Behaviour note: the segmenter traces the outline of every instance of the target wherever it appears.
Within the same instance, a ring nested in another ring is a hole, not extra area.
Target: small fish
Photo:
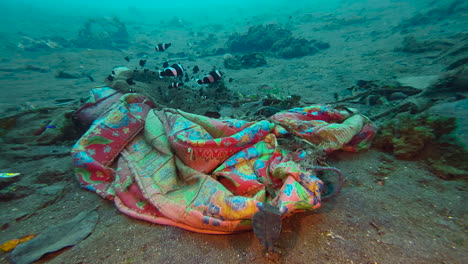
[[[128,56],[124,58],[128,63],[130,60],[130,58]]]
[[[163,64],[163,68],[165,68],[169,67],[169,62],[167,61],[166,60]]]
[[[234,79],[233,78],[229,78],[228,82],[231,83]]]
[[[132,85],[137,84],[132,80],[134,79],[129,78],[127,79],[126,80],[127,84]]]
[[[184,75],[184,68],[179,64],[174,64],[170,67],[166,67],[161,73],[160,71],[160,76],[178,76],[180,77]]]
[[[210,71],[208,75],[207,75],[202,79],[197,79],[197,83],[201,85],[202,84],[206,84],[213,83],[221,79],[222,75],[222,73],[218,70],[213,70],[211,71]]]
[[[144,67],[147,61],[148,60],[140,59],[139,64],[141,67]]]
[[[177,88],[184,85],[184,83],[180,82],[175,82],[171,83],[168,87],[169,89],[173,88]]]
[[[94,82],[95,81],[94,78],[89,75],[85,76],[88,77],[91,82]]]
[[[172,45],[170,44],[172,43],[159,43],[155,48],[156,51],[159,52],[163,52]]]
[[[47,125],[46,128],[56,128],[56,126],[54,125]]]
[[[199,67],[197,66],[196,65],[193,69],[193,74],[195,74],[199,72]]]

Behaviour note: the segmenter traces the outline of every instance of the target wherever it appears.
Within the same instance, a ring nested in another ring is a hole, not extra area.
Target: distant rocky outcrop
[[[428,11],[423,13],[419,13],[412,17],[404,20],[397,25],[393,28],[393,32],[400,32],[405,34],[410,32],[412,28],[438,22],[449,18],[454,15],[463,13],[468,11],[468,4],[463,0],[456,0],[445,6],[434,8]]]
[[[328,43],[316,40],[309,40],[302,38],[296,38],[292,36],[292,32],[275,24],[251,26],[246,34],[242,34],[236,33],[230,36],[226,44],[230,53],[241,53],[264,52],[270,53],[277,57],[288,59],[301,57],[315,54],[322,50],[326,49],[330,47]]]
[[[432,40],[420,41],[416,39],[413,35],[407,35],[402,42],[402,46],[395,48],[395,51],[398,51],[410,53],[422,53],[432,51],[439,51],[444,50],[453,46],[454,44],[448,41],[440,40]]]
[[[82,48],[93,48],[112,49],[116,49],[127,48],[129,44],[129,35],[126,28],[125,24],[116,18],[99,18],[95,19],[91,19],[87,20],[80,31],[79,31],[77,39],[73,41],[76,46]]]

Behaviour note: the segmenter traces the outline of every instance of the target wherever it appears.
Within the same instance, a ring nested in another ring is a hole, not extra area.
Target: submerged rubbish
[[[161,110],[154,109],[153,104],[146,96],[131,93],[123,95],[119,104],[112,105],[103,117],[99,118],[75,145],[72,151],[76,174],[83,187],[93,191],[102,197],[114,199],[119,210],[132,217],[154,223],[175,226],[191,231],[212,234],[227,234],[253,229],[251,218],[267,203],[274,204],[278,209],[263,209],[254,222],[260,222],[260,238],[270,251],[275,240],[279,236],[281,219],[294,213],[318,208],[321,204],[322,181],[311,172],[303,170],[298,162],[307,157],[284,149],[294,135],[308,142],[316,149],[329,153],[335,150],[360,151],[369,147],[376,128],[368,119],[348,109],[335,109],[317,105],[279,112],[267,120],[252,122],[234,119],[224,120],[213,119],[175,109],[165,108]],[[270,213],[279,215],[270,223],[270,216],[261,216]],[[122,178],[114,177],[114,170],[122,171]],[[188,215],[177,213],[188,211],[192,212]],[[146,132],[135,137],[143,128]],[[115,163],[116,169],[107,169]],[[98,88],[103,92],[111,88]],[[133,174],[129,166],[139,173]],[[140,175],[153,175],[144,179]],[[141,179],[141,185],[135,185]],[[281,145],[277,142],[284,139]],[[318,171],[323,169],[313,167]]]
[[[19,244],[26,242],[32,239],[38,235],[36,234],[31,234],[22,237],[18,239],[13,239],[8,241],[1,245],[0,246],[0,250],[2,250],[4,252],[9,252],[16,248]]]
[[[98,220],[98,215],[94,208],[92,210],[78,214],[75,218],[57,225],[52,225],[37,236],[37,237],[19,245],[11,252],[10,259],[11,263],[22,264],[31,263],[39,259],[44,255],[51,252],[54,252],[68,246],[73,246],[87,237],[93,231]]]
[[[252,220],[253,222],[253,229],[254,233],[261,243],[268,251],[272,251],[274,247],[275,242],[279,239],[281,231],[282,221],[281,213],[278,208],[274,206],[267,203],[264,203],[262,208],[259,212],[255,213]]]
[[[20,173],[0,173],[0,179],[11,179],[16,177],[20,175]]]
[[[12,183],[17,181],[19,179],[20,173],[0,173],[0,188],[2,188],[5,186],[7,186]],[[0,201],[1,199],[1,193],[0,195]],[[0,191],[1,192],[3,192],[3,190]]]

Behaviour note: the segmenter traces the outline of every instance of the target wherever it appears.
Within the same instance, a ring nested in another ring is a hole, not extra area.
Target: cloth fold
[[[176,226],[192,231],[213,234],[225,234],[252,229],[252,216],[261,209],[265,202],[277,206],[284,217],[296,212],[318,208],[321,204],[320,193],[324,183],[296,162],[298,158],[306,159],[305,155],[286,151],[278,145],[277,137],[287,133],[292,133],[307,140],[329,152],[338,149],[356,151],[367,148],[377,128],[365,117],[342,110],[330,109],[320,106],[297,108],[274,115],[270,121],[247,122],[242,120],[218,120],[173,109],[154,110],[151,103],[143,96],[135,94],[126,94],[121,97],[119,104],[114,104],[107,115],[94,121],[90,128],[75,145],[72,151],[75,167],[75,173],[83,187],[93,191],[105,198],[113,200],[120,211],[132,217],[159,224]]]

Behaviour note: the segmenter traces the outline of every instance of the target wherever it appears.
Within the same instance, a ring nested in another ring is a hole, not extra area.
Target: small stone
[[[391,94],[389,98],[390,101],[399,100],[405,99],[409,96],[404,93],[400,92],[395,92]]]
[[[83,77],[83,75],[79,73],[75,72],[70,72],[61,70],[57,72],[55,77],[57,78],[70,79],[77,79]]]

